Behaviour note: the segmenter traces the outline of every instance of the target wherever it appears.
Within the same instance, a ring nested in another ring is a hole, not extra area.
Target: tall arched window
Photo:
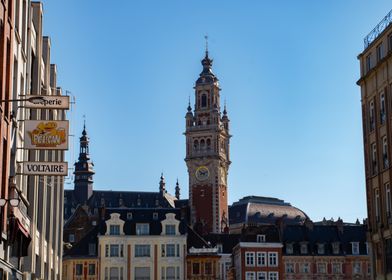
[[[195,140],[194,143],[194,149],[196,152],[199,148],[199,144],[198,140]]]
[[[206,142],[207,144],[207,150],[210,150],[211,148],[211,140],[209,139],[208,138]]]
[[[204,93],[201,97],[201,107],[207,107],[207,95],[205,94]]]
[[[200,149],[203,150],[205,149],[205,141],[203,138],[200,142]]]

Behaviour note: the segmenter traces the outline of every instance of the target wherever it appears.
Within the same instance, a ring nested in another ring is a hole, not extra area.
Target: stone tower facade
[[[89,154],[89,138],[88,138],[85,126],[82,133],[82,137],[80,137],[80,151],[78,160],[75,164],[75,169],[74,173],[75,177],[74,182],[74,194],[76,199],[78,203],[84,203],[90,198],[93,193],[93,177],[94,173],[93,168],[94,164],[91,162]]]
[[[211,69],[213,60],[208,57],[208,52],[207,50],[205,56],[202,61],[203,69],[195,85],[195,102],[193,112],[189,103],[187,115],[186,116],[186,129],[185,133],[186,139],[186,156],[185,160],[187,165],[189,177],[189,200],[191,212],[191,224],[199,233],[204,234],[212,232],[219,233],[228,229],[228,197],[227,176],[230,163],[229,154],[229,121],[225,107],[221,114],[220,90],[218,78],[213,73]]]

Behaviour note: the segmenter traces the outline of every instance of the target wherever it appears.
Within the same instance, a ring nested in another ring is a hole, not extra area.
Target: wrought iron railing
[[[392,9],[380,22],[364,39],[364,49],[365,49],[382,33],[392,22]]]

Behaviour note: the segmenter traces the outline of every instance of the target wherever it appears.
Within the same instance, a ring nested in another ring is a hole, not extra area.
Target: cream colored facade
[[[107,226],[106,234],[99,236],[99,254],[100,272],[99,279],[105,280],[119,279],[138,280],[137,274],[141,274],[148,275],[149,279],[185,279],[186,235],[179,232],[179,221],[175,218],[175,214],[170,213],[166,214],[166,219],[161,221],[162,231],[160,235],[151,235],[145,231],[146,228],[140,231],[138,235],[125,235],[123,229],[124,221],[120,219],[119,214],[113,212],[110,219],[106,222]],[[119,226],[120,230],[119,234],[114,235],[110,233],[111,226]],[[175,225],[175,234],[167,232],[165,232],[166,225]],[[139,223],[147,226],[148,223]],[[138,222],[135,226],[138,227]]]
[[[369,234],[368,239],[371,243],[371,253],[373,260],[373,273],[374,279],[392,279],[392,201],[391,197],[392,177],[392,96],[392,10],[383,20],[365,39],[365,50],[357,57],[360,61],[360,78],[357,83],[361,88],[361,95],[363,126],[364,148],[366,179],[366,188],[368,215],[368,226]]]

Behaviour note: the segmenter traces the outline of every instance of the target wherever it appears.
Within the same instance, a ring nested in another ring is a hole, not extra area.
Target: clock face
[[[205,166],[201,166],[199,167],[198,167],[195,174],[197,179],[197,180],[202,181],[204,181],[208,179],[209,175],[209,169]]]

